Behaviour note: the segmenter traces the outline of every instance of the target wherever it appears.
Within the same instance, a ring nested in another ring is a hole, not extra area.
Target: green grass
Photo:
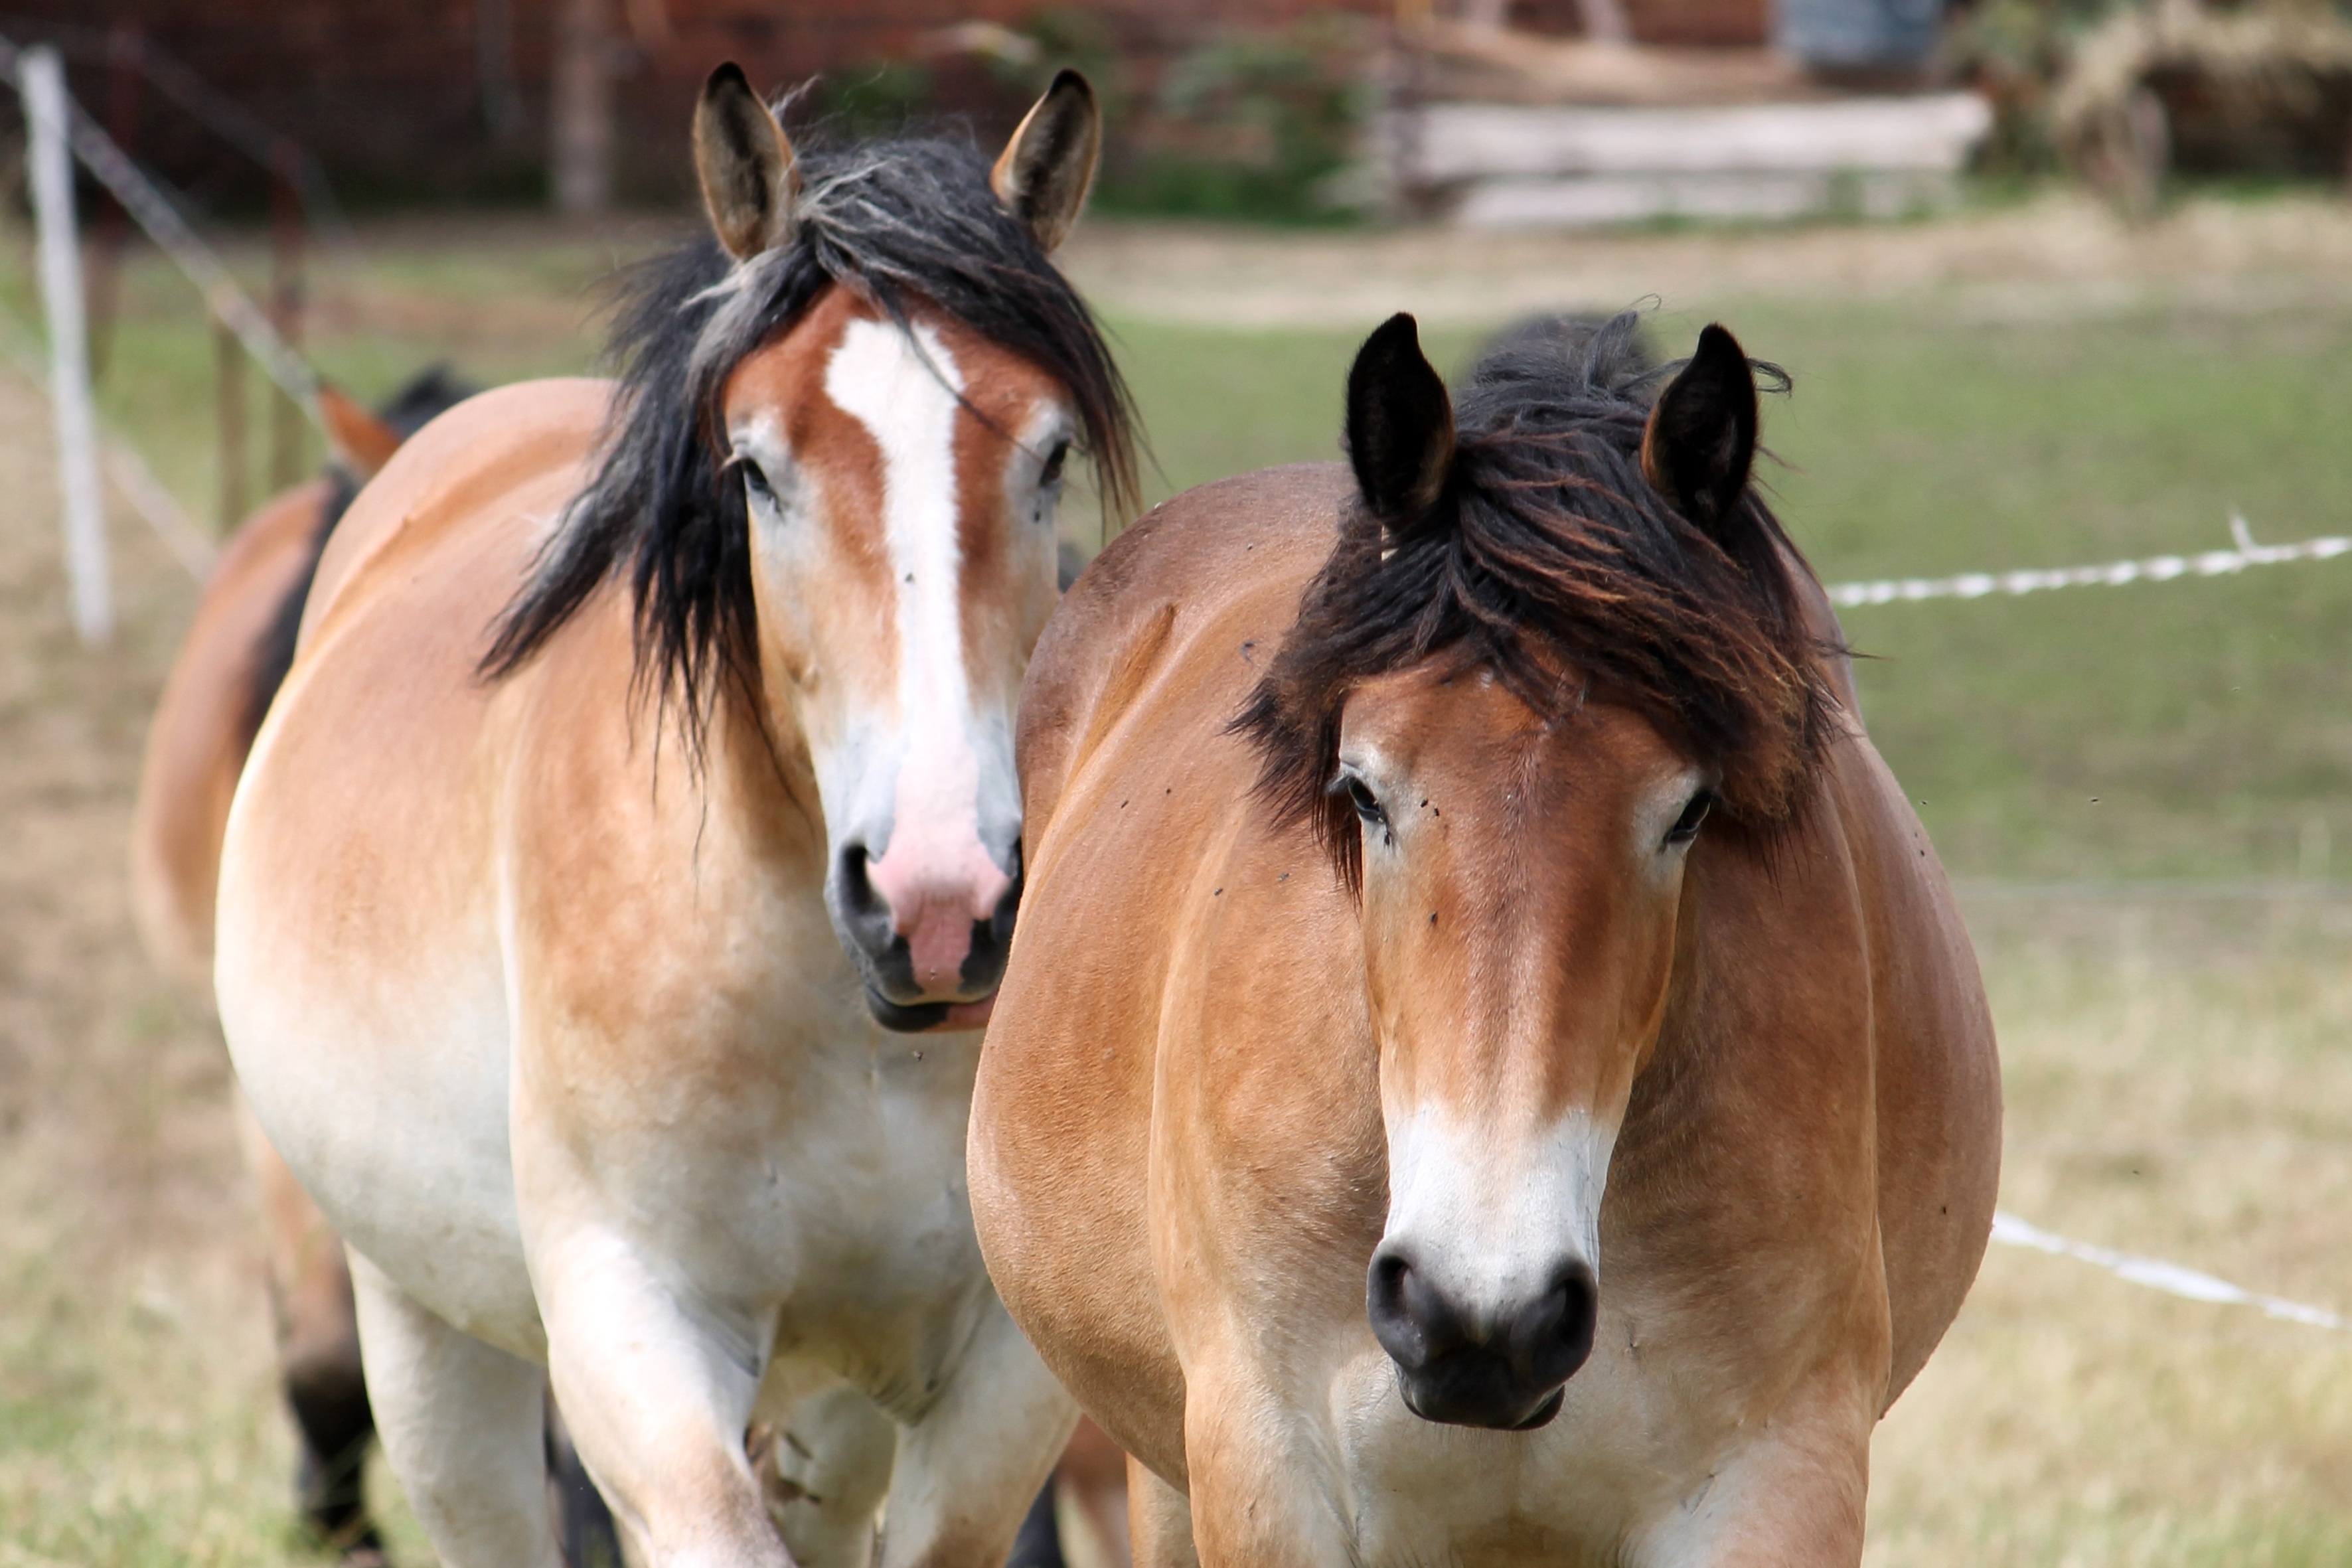
[[[1767,436],[1790,466],[1776,478],[1785,520],[1831,579],[2073,563],[2226,547],[2233,510],[2272,542],[2352,531],[2352,319],[2341,315],[2208,316],[2181,310],[2092,321],[1973,321],[1882,311],[1836,320],[1756,311],[1748,341],[1798,373],[1796,393],[1767,415]],[[1955,868],[1971,874],[2050,877],[2295,875],[2308,845],[2352,829],[2352,561],[2256,570],[2239,578],[2065,590],[2029,597],[1857,607],[1843,617],[1852,645],[1871,656],[1859,676],[1871,728]]]

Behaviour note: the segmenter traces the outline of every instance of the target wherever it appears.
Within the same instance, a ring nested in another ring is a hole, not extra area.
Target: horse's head
[[[1129,399],[1091,316],[1048,258],[1083,207],[1099,145],[1097,108],[1084,78],[1062,71],[991,167],[966,143],[913,139],[800,153],[731,63],[712,73],[695,112],[695,156],[716,241],[690,245],[636,273],[614,340],[625,374],[597,468],[499,626],[482,667],[493,678],[527,661],[610,578],[626,575],[634,591],[638,686],[654,693],[698,773],[719,708],[791,785],[803,751],[824,822],[826,902],[876,1018],[898,1030],[980,1024],[1001,975],[1020,887],[1021,807],[1011,737],[1024,666],[1055,597],[1055,511],[1072,448],[1088,452],[1107,509],[1125,505],[1134,492]]]
[[[1368,1312],[1412,1411],[1433,1420],[1512,1429],[1543,1425],[1591,1348],[1603,1279],[1599,1215],[1617,1129],[1666,1009],[1694,847],[1716,808],[1733,832],[1755,834],[1786,819],[1823,726],[1823,696],[1795,613],[1778,529],[1747,490],[1758,413],[1752,370],[1729,333],[1710,326],[1689,363],[1651,405],[1630,358],[1632,318],[1579,364],[1558,348],[1503,352],[1475,374],[1459,429],[1447,393],[1400,316],[1368,341],[1349,379],[1349,441],[1362,500],[1244,722],[1265,752],[1265,792],[1290,815],[1313,820],[1360,894],[1367,1006],[1377,1039],[1390,1187],[1387,1224],[1369,1268]]]
[[[790,318],[763,334],[719,384],[716,416],[745,518],[763,680],[771,700],[788,703],[810,750],[829,839],[828,901],[838,934],[863,971],[873,1012],[896,1028],[980,1021],[1002,973],[1020,890],[1022,810],[1011,737],[1024,663],[1055,600],[1055,516],[1067,454],[1088,436],[1076,393],[1034,353],[1034,321],[998,334],[989,310],[931,297],[931,278],[867,278],[854,256]],[[763,271],[788,264],[829,213],[871,200],[872,163],[803,173],[778,121],[730,66],[712,75],[697,111],[695,156],[713,227],[737,268],[730,285],[758,300]],[[933,244],[983,249],[959,264],[1033,272],[1075,223],[1093,174],[1098,141],[1096,102],[1082,77],[1065,71],[1014,133],[982,192],[977,164],[923,171],[944,184],[962,176],[1000,212],[968,235],[943,222]],[[895,221],[921,226],[950,216],[909,209]]]

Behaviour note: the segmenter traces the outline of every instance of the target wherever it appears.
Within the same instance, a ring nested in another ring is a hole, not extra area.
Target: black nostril
[[[1465,1342],[1464,1326],[1452,1306],[1402,1256],[1383,1251],[1376,1256],[1368,1279],[1367,1311],[1376,1338],[1398,1365],[1410,1373],[1423,1367]]]
[[[842,901],[850,910],[862,912],[877,905],[881,902],[872,886],[868,870],[869,853],[864,844],[852,842],[841,850],[839,873]]]
[[[1564,1266],[1556,1277],[1552,1289],[1526,1304],[1507,1325],[1504,1350],[1514,1373],[1534,1384],[1546,1385],[1563,1381],[1579,1370],[1591,1354],[1597,1318],[1597,1287],[1590,1266],[1577,1262]]]
[[[1023,885],[1022,868],[1016,843],[1010,886],[999,899],[988,920],[973,921],[970,946],[960,975],[967,994],[992,993],[1002,979],[1009,955],[1009,945],[1013,931]]]
[[[895,947],[904,947],[903,940],[897,936],[893,913],[887,902],[871,883],[867,847],[855,840],[843,847],[837,858],[834,889],[836,914],[845,938],[877,960],[887,958]]]

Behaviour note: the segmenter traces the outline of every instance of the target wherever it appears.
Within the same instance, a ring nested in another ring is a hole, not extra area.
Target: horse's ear
[[[402,434],[331,384],[321,382],[317,392],[320,412],[333,460],[361,483],[373,477],[404,442]]]
[[[1401,312],[1374,331],[1359,352],[1348,377],[1346,436],[1349,457],[1363,498],[1392,543],[1412,530],[1440,500],[1454,465],[1456,426],[1444,383],[1421,353],[1414,317]]]
[[[737,260],[745,260],[776,245],[789,234],[800,181],[792,149],[780,124],[751,88],[740,67],[730,60],[715,68],[705,82],[694,114],[694,157],[705,203],[719,244]]]
[[[1648,420],[1642,445],[1642,468],[1648,483],[1693,523],[1713,535],[1733,516],[1748,481],[1759,426],[1758,394],[1750,363],[1735,337],[1718,323],[1704,328],[1695,353],[1660,395]]]
[[[1100,116],[1096,96],[1085,76],[1064,68],[1015,130],[992,169],[990,186],[1002,205],[1029,227],[1045,252],[1056,249],[1076,225],[1093,182],[1100,149]]]

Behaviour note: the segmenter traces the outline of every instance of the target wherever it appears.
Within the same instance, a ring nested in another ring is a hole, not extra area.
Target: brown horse
[[[1004,1301],[1083,1405],[1131,1453],[1137,1561],[1154,1564],[1853,1564],[1861,1552],[1869,1435],[1958,1310],[1990,1232],[2000,1118],[1995,1047],[1970,949],[1927,837],[1859,725],[1833,623],[1816,584],[1748,483],[1759,409],[1751,364],[1717,326],[1663,393],[1630,356],[1630,315],[1589,342],[1526,343],[1481,363],[1454,406],[1400,316],[1365,344],[1348,383],[1349,468],[1281,468],[1192,490],[1124,533],[1075,587],[1032,663],[1021,723],[1030,886],[976,1088],[970,1177],[984,1250]]]
[[[330,386],[320,395],[334,459],[327,475],[278,495],[237,527],[210,575],[151,723],[134,817],[131,858],[134,907],[144,943],[157,964],[194,994],[210,999],[214,910],[221,841],[235,788],[254,737],[290,663],[302,605],[320,552],[359,489],[410,434],[471,393],[437,368],[414,378],[373,415]],[[282,1386],[301,1447],[296,1491],[304,1518],[323,1540],[358,1556],[380,1552],[380,1540],[365,1511],[360,1468],[373,1428],[361,1370],[350,1282],[341,1243],[240,1106],[240,1138],[259,1187],[268,1235],[267,1263]]]
[[[355,504],[320,565],[296,658],[240,780],[222,855],[215,982],[226,1035],[257,1120],[350,1247],[369,1389],[387,1457],[450,1568],[547,1568],[541,1394],[549,1382],[639,1564],[866,1564],[887,1494],[886,1567],[997,1568],[1076,1412],[993,1296],[973,1237],[961,1173],[971,1085],[1022,881],[1013,714],[1030,650],[1056,599],[1055,519],[1066,455],[1086,443],[1114,505],[1132,483],[1126,395],[1090,315],[1047,258],[1085,201],[1099,136],[1091,90],[1063,72],[992,167],[962,142],[893,142],[798,154],[732,65],[712,74],[696,112],[695,155],[715,236],[651,267],[621,324],[622,381],[533,383],[478,396],[404,446]],[[753,1426],[774,1432],[761,1477],[745,1445]]]

